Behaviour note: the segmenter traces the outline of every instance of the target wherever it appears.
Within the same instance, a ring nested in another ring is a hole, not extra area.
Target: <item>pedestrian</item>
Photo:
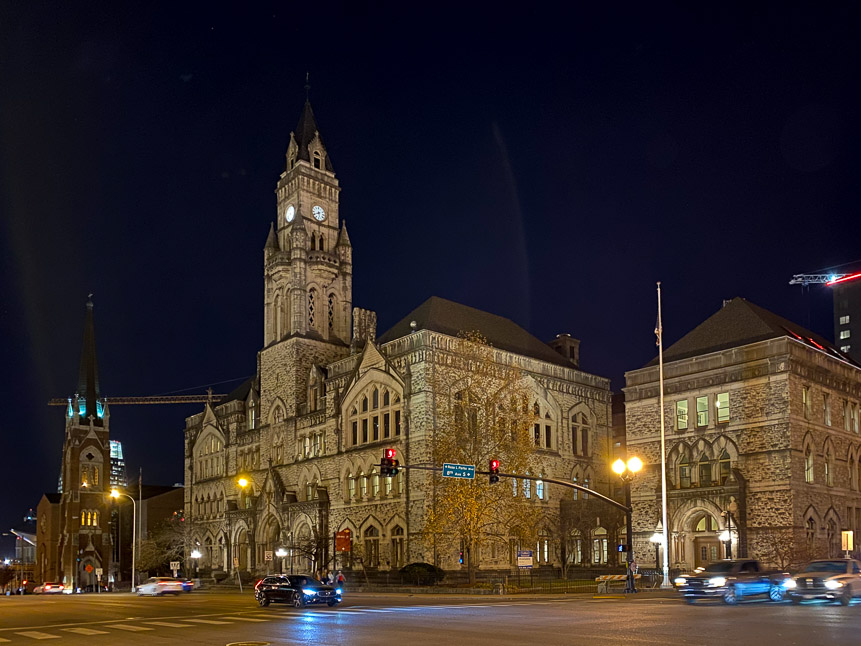
[[[327,575],[327,581],[326,581],[329,585],[333,585],[335,582],[335,575],[333,571],[329,571]]]
[[[337,582],[339,586],[343,586],[346,582],[346,579],[344,575],[340,569],[337,574]]]

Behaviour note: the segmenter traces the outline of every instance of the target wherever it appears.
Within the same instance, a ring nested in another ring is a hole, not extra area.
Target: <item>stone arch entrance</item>
[[[676,566],[687,570],[708,565],[725,557],[723,544],[720,542],[719,535],[723,526],[720,508],[710,501],[702,499],[690,502],[676,513],[672,523],[671,557]]]

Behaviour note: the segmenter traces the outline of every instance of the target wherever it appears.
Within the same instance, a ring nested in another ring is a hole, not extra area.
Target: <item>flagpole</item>
[[[661,484],[662,506],[662,541],[664,549],[663,560],[663,577],[661,588],[672,588],[669,578],[669,557],[667,503],[665,433],[663,366],[662,334],[661,299],[661,283],[657,282],[658,319],[656,331],[659,353],[659,398],[660,420],[661,456]]]

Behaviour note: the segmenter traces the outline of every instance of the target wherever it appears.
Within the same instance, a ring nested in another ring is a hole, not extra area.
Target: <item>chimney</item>
[[[579,368],[579,352],[580,340],[572,337],[569,333],[557,334],[555,339],[547,344],[561,355],[570,361],[574,366]]]

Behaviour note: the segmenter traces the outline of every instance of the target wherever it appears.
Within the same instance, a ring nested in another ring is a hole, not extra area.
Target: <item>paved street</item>
[[[358,644],[362,645],[487,644],[629,644],[634,645],[683,644],[806,644],[857,644],[861,606],[792,605],[757,602],[731,607],[716,603],[687,606],[678,599],[648,597],[595,599],[590,596],[546,597],[456,597],[428,595],[350,595],[339,608],[317,607],[299,610],[284,606],[257,607],[250,592],[240,593],[197,593],[165,598],[140,598],[125,594],[107,595],[0,597],[0,644],[27,644],[60,638],[64,644],[91,644],[95,646],[148,644],[223,645],[244,640],[277,644]]]

